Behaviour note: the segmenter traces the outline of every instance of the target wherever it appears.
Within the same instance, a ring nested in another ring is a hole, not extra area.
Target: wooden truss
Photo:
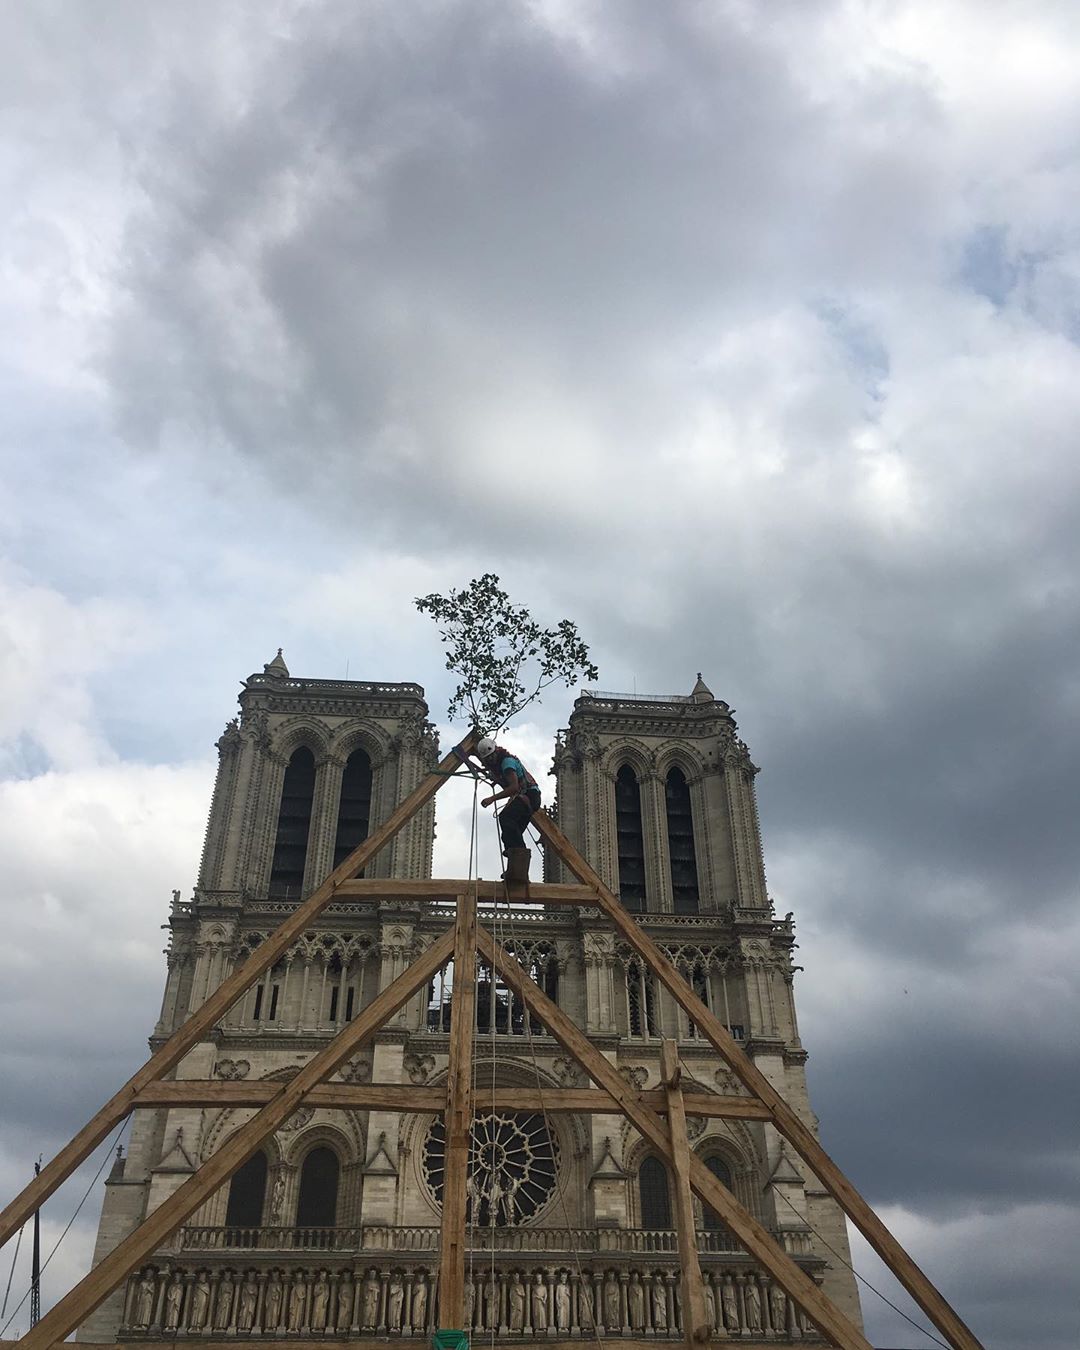
[[[769,1121],[796,1150],[954,1350],[982,1350],[979,1342],[851,1184],[805,1125],[546,813],[537,811],[532,822],[582,884],[533,886],[528,897],[535,902],[597,907],[671,994],[750,1094],[745,1098],[683,1093],[675,1043],[661,1046],[662,1089],[642,1092],[629,1085],[575,1024],[542,992],[512,953],[477,923],[477,899],[501,899],[508,894],[502,883],[462,881],[356,880],[357,876],[472,753],[477,737],[471,733],[250,957],[234,971],[0,1214],[1,1246],[134,1108],[224,1105],[256,1108],[255,1114],[16,1343],[23,1350],[49,1350],[72,1332],[301,1106],[441,1112],[445,1118],[446,1161],[438,1284],[439,1325],[460,1328],[464,1319],[467,1158],[474,1110],[620,1111],[669,1164],[674,1178],[685,1331],[689,1346],[703,1345],[710,1335],[692,1216],[692,1191],[708,1205],[829,1341],[843,1350],[872,1350],[865,1338],[690,1150],[686,1130],[687,1114]],[[264,975],[332,902],[345,897],[376,903],[389,897],[455,900],[456,921],[287,1083],[165,1080],[257,979]],[[593,1090],[474,1090],[472,1066],[476,955],[486,962],[593,1080]],[[333,1083],[326,1080],[452,958],[455,964],[448,1083],[443,1087]]]

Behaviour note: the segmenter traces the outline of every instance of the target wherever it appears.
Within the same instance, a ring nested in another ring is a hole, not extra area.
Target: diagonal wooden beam
[[[613,1099],[630,1122],[667,1160],[673,1161],[672,1137],[660,1117],[642,1105],[638,1095],[568,1016],[545,995],[517,961],[482,926],[478,930],[478,945],[482,958],[492,964],[502,978],[568,1052]],[[745,1247],[800,1306],[828,1339],[842,1350],[873,1350],[864,1337],[800,1268],[777,1245],[770,1234],[745,1210],[699,1159],[690,1154],[688,1166],[691,1187],[717,1213]]]
[[[333,900],[340,885],[366,866],[445,783],[448,775],[460,761],[458,750],[467,753],[475,744],[477,736],[472,732],[405,798],[386,821],[328,876],[325,880],[233,974],[221,984],[188,1019],[9,1204],[0,1215],[0,1248],[127,1115],[139,1090],[174,1068],[260,976],[264,974]]]
[[[748,1090],[769,1107],[775,1127],[788,1139],[911,1296],[955,1350],[984,1350],[979,1341],[888,1229],[802,1121],[735,1042],[725,1027],[696,995],[650,935],[641,928],[578,850],[543,810],[536,811],[531,821],[580,881],[594,888],[596,904],[630,945],[645,961]]]
[[[239,1127],[207,1161],[95,1267],[18,1342],[20,1350],[47,1350],[74,1330],[115,1289],[136,1266],[165,1242],[175,1229],[257,1150],[264,1140],[287,1120],[312,1088],[342,1064],[448,961],[454,947],[454,932],[450,928],[385,989],[317,1055],[280,1089],[279,1093],[251,1119]]]

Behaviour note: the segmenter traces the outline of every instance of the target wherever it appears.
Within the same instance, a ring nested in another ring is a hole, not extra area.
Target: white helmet
[[[482,759],[486,759],[492,755],[497,749],[496,742],[490,737],[485,736],[481,738],[477,745],[476,750],[477,755]]]

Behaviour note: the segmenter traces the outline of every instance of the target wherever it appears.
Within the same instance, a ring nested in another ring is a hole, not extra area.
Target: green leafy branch
[[[460,679],[447,709],[450,721],[467,712],[471,725],[493,736],[552,684],[563,683],[572,688],[579,680],[595,681],[599,676],[574,623],[564,619],[552,628],[542,628],[524,607],[512,605],[496,574],[486,573],[463,589],[415,598],[416,609],[433,617],[446,648],[446,668]]]

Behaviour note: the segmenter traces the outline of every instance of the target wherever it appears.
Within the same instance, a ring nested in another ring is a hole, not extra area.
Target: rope
[[[474,866],[477,854],[478,836],[478,801],[479,779],[474,773],[474,787],[471,820],[469,862],[469,878],[473,883],[473,895],[474,907],[478,901],[478,871],[474,877]],[[469,1215],[468,1226],[468,1276],[473,1305],[471,1321],[475,1321],[476,1301],[475,1278],[475,1236],[477,1216],[471,1197],[467,1197]],[[478,1079],[477,1058],[475,1052],[478,1039],[476,1021],[475,999],[477,954],[474,949],[472,955],[474,996],[471,1067],[471,1100],[475,1103]],[[473,1124],[470,1118],[470,1134],[466,1157],[466,1177],[467,1181],[473,1154]],[[471,1325],[464,1330],[471,1332]]]
[[[0,1308],[0,1319],[5,1315],[11,1288],[14,1273],[18,1256],[25,1224],[19,1228],[17,1241],[4,1295],[3,1304]]]
[[[774,1188],[801,1221],[805,1223],[831,1253],[864,1285],[914,1328],[944,1350],[949,1350],[949,1346],[930,1331],[912,1319],[855,1269],[853,1265],[837,1251],[795,1206],[789,1198],[778,1188]]]
[[[74,1212],[41,1267],[42,1275],[59,1248],[101,1175],[112,1154],[112,1150],[119,1141],[131,1116],[127,1116],[121,1123],[109,1144],[97,1172],[79,1202]],[[24,1295],[0,1331],[0,1338],[5,1333],[32,1292],[32,1287]]]
[[[523,1009],[526,1039],[531,1059],[545,1127],[549,1139],[555,1138],[546,1104],[543,1079],[533,1038],[531,1013],[527,1006]],[[571,1238],[571,1249],[579,1282],[579,1289],[584,1290],[590,1312],[590,1321],[596,1344],[602,1348],[604,1341],[598,1327],[597,1310],[594,1305],[594,1289],[587,1284],[577,1244]],[[508,883],[503,875],[503,893],[506,900],[506,911],[516,960],[520,947],[517,938]],[[566,1200],[565,1187],[559,1186],[556,1176],[556,1187],[565,1224],[569,1234],[573,1232]],[[494,927],[496,939],[501,943],[498,902],[496,902]],[[497,813],[493,813],[497,836],[501,846],[501,836]],[[549,1310],[549,1317],[554,1318],[554,1307]],[[508,1033],[510,1028],[508,1007]],[[526,970],[526,978],[532,978]]]

